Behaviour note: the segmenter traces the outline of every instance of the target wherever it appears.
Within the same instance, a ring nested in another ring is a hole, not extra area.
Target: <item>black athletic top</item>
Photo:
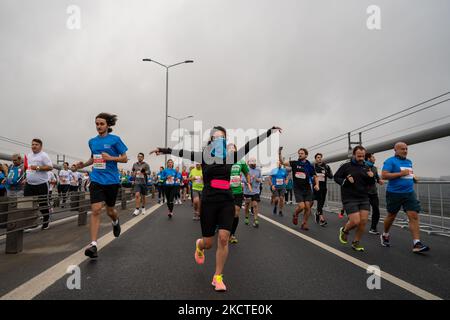
[[[210,202],[233,201],[233,197],[231,189],[217,189],[211,187],[211,182],[213,179],[230,181],[231,168],[237,161],[245,157],[247,153],[272,134],[273,128],[257,137],[247,142],[244,147],[243,147],[236,152],[230,153],[228,151],[225,159],[211,156],[211,145],[206,146],[202,152],[198,152],[182,150],[173,150],[170,148],[158,148],[164,154],[172,154],[172,155],[194,161],[202,164],[204,187],[202,193],[202,202]]]
[[[352,159],[352,160],[343,164],[337,171],[334,176],[335,182],[341,185],[341,194],[343,202],[364,200],[368,198],[369,186],[373,184],[375,179],[368,176],[368,172],[371,169],[363,162],[359,163]],[[347,179],[348,174],[352,176],[354,180],[354,183],[350,183]]]

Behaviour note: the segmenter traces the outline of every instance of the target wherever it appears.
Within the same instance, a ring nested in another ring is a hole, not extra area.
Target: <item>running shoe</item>
[[[117,224],[114,224],[113,222],[113,233],[116,238],[120,236],[121,230],[120,222],[118,218],[117,220]]]
[[[212,284],[215,288],[215,291],[218,292],[224,292],[226,291],[226,287],[223,281],[223,275],[221,274],[219,275],[214,275],[213,277]]]
[[[232,244],[236,244],[238,243],[238,239],[233,235],[231,237],[230,235],[229,243]]]
[[[372,229],[372,227],[369,231],[370,234],[376,235],[380,235],[380,232],[377,231],[377,229]]]
[[[361,246],[359,242],[360,241],[353,241],[351,246],[353,250],[360,252],[363,252],[364,251],[364,247]]]
[[[413,248],[413,252],[415,253],[419,253],[427,251],[431,250],[430,249],[429,247],[423,244],[420,241],[416,243]]]
[[[320,214],[317,212],[315,212],[314,216],[315,214],[315,220],[316,224],[319,224],[320,222]]]
[[[199,241],[203,240],[201,239],[197,239],[196,242],[196,247],[194,255],[196,263],[200,265],[203,264],[204,264],[205,259],[204,250],[200,250],[198,246],[199,246]]]
[[[140,210],[139,209],[135,209],[133,213],[134,216],[136,216],[140,214]]]
[[[259,226],[259,221],[257,220],[255,220],[253,224],[254,229],[255,228],[258,228]]]
[[[280,209],[279,214],[279,216],[282,217],[283,215],[282,211]]]
[[[170,220],[173,216],[173,213],[171,212],[168,213],[168,217]]]
[[[339,215],[338,214],[339,219],[342,219],[344,217],[344,213],[345,213],[344,209],[341,209]]]
[[[245,217],[245,220],[244,221],[246,225],[249,225],[249,217]]]
[[[325,220],[323,220],[319,222],[319,225],[323,227],[325,227],[327,225],[327,221]]]
[[[306,224],[307,223],[302,223],[301,228],[301,230],[308,231],[309,229]]]
[[[343,244],[347,244],[348,242],[348,232],[346,232],[344,231],[344,227],[341,227],[339,230],[339,241]]]
[[[388,235],[386,236],[382,234],[380,235],[381,245],[384,247],[390,247],[390,236]]]
[[[85,251],[85,256],[87,256],[92,259],[98,257],[97,251],[97,247],[91,244]]]
[[[294,213],[293,219],[293,223],[294,225],[298,225],[298,215],[295,215]]]
[[[277,213],[277,207],[275,206],[273,210],[273,214],[276,215]]]

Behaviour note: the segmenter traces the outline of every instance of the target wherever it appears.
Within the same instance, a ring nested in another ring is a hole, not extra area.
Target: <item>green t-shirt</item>
[[[203,176],[202,169],[193,168],[190,172],[189,177],[190,178],[192,178],[193,176],[194,180],[192,182],[192,186],[193,190],[198,191],[202,191],[204,186],[203,181]]]
[[[233,194],[242,194],[243,190],[241,182],[242,181],[241,177],[241,173],[246,174],[248,174],[249,170],[249,168],[245,161],[245,160],[242,159],[233,165],[231,169],[230,180],[230,186]]]

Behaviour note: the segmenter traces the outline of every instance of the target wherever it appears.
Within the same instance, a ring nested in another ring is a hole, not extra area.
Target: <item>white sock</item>
[[[419,241],[420,243],[420,239],[415,239],[414,238],[413,243],[415,246]]]
[[[91,244],[93,246],[97,246],[97,242],[96,241],[92,241]]]

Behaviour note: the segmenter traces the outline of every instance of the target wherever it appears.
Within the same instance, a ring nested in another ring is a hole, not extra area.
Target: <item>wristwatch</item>
[[[37,166],[36,169],[36,171],[40,171],[40,166]]]

